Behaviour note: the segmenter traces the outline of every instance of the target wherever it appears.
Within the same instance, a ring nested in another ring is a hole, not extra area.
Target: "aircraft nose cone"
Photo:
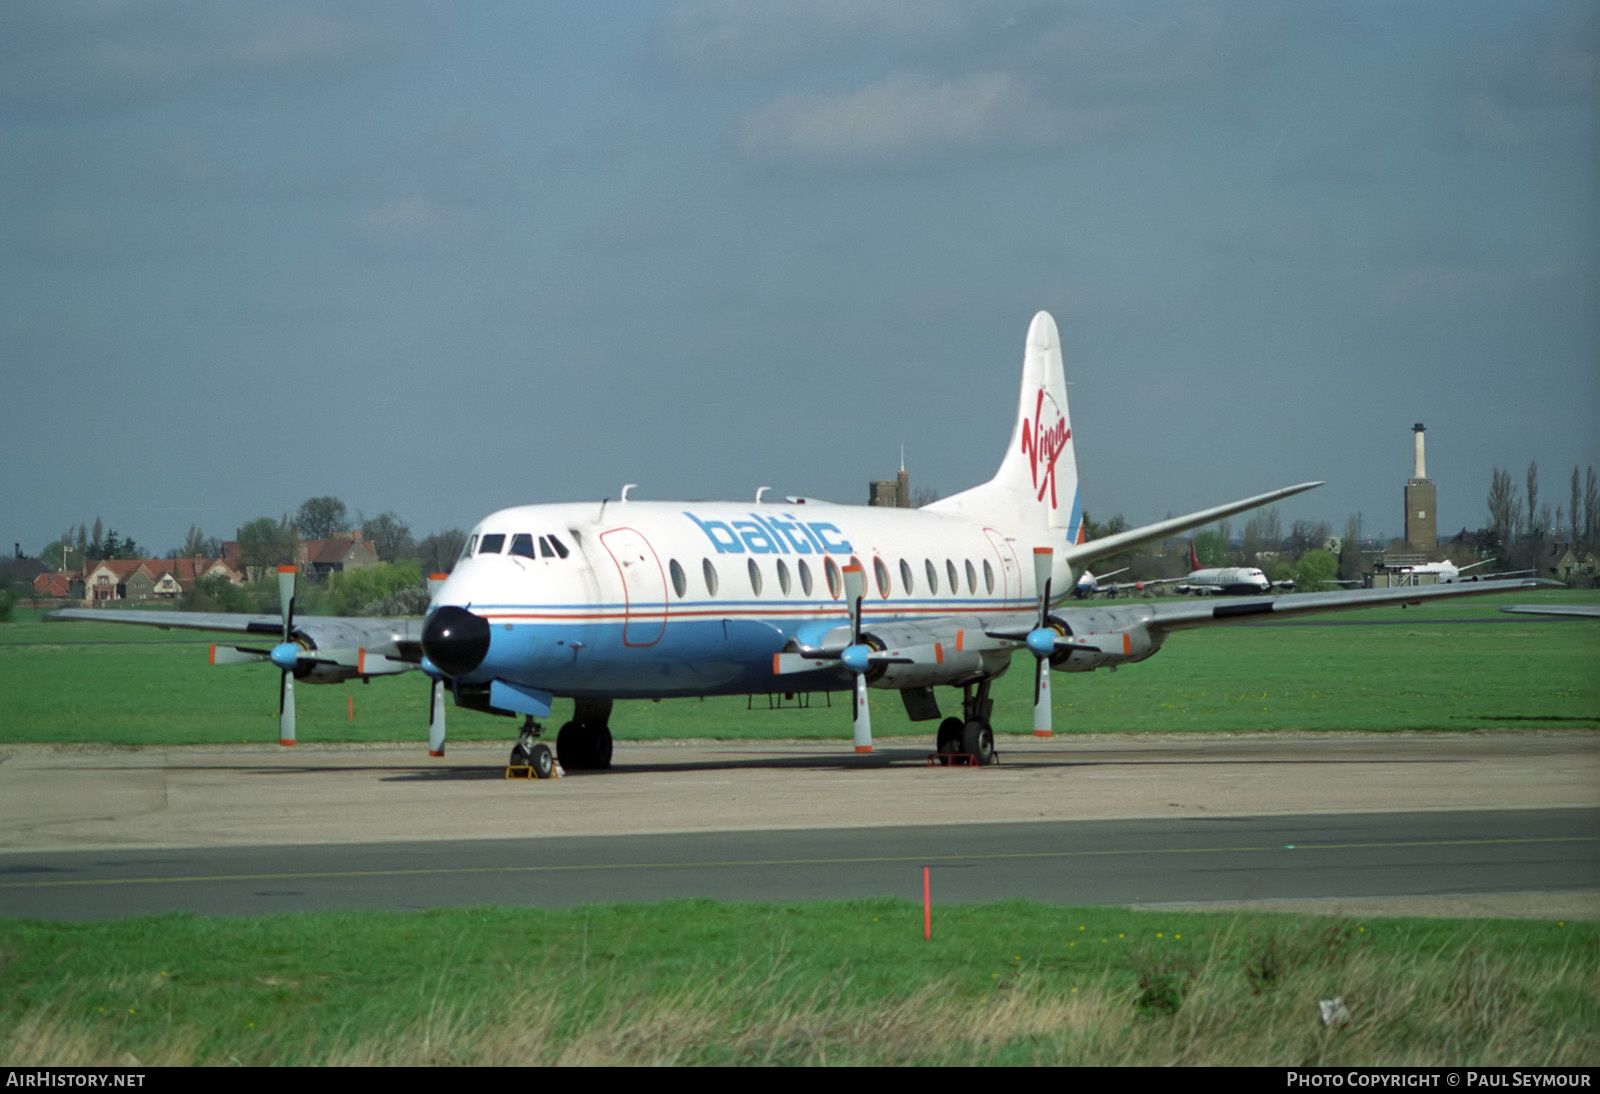
[[[442,673],[451,677],[467,674],[480,665],[487,654],[490,643],[490,627],[486,620],[461,607],[443,606],[431,613],[425,623],[421,640],[425,655]]]

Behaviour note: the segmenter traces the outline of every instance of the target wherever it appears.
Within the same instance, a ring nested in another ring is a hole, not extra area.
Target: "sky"
[[[1565,506],[1573,466],[1600,465],[1600,6],[1589,0],[1333,0],[1305,3],[977,0],[663,0],[585,4],[414,0],[17,0],[0,6],[0,540],[32,554],[73,525],[98,519],[157,555],[180,545],[190,524],[226,540],[244,523],[331,493],[356,513],[397,512],[419,538],[509,505],[613,497],[630,481],[635,499],[753,498],[758,488],[854,503],[906,461],[914,486],[949,494],[990,477],[1011,435],[1027,322],[1048,309],[1062,332],[1084,506],[1137,524],[1313,478],[1328,485],[1279,505],[1282,521],[1361,518],[1367,534],[1400,535],[1415,422],[1424,422],[1442,532],[1484,525],[1491,471],[1539,465],[1542,501]]]

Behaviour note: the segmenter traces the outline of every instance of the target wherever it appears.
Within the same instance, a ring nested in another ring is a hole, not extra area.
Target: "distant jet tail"
[[[1053,317],[1041,310],[1032,320],[1027,337],[1018,414],[1011,441],[996,475],[988,482],[925,506],[928,510],[962,516],[977,521],[1013,526],[1026,525],[1050,529],[1052,538],[1067,547],[1084,539],[1081,504],[1059,336]]]

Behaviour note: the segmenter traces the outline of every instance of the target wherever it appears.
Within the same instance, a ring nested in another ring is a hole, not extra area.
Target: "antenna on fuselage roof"
[[[755,504],[761,504],[764,493],[771,488],[769,485],[763,485],[757,488],[755,499]]]
[[[625,483],[622,487],[620,498],[620,502],[625,503],[628,501],[628,495],[630,490],[638,485],[637,483]]]

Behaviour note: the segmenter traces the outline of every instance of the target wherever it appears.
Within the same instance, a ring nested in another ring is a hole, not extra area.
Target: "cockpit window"
[[[569,556],[569,550],[558,537],[549,534],[548,538],[556,553],[560,558],[564,559]]]
[[[539,536],[539,542],[540,556],[546,558],[554,557],[554,553],[546,536]]]
[[[504,534],[486,534],[481,538],[478,554],[501,553],[506,538]]]
[[[477,545],[478,537],[474,534],[468,540],[460,558],[466,558],[471,556],[475,551]]]
[[[526,532],[512,535],[511,543],[508,554],[530,558],[535,557],[532,536]]]

